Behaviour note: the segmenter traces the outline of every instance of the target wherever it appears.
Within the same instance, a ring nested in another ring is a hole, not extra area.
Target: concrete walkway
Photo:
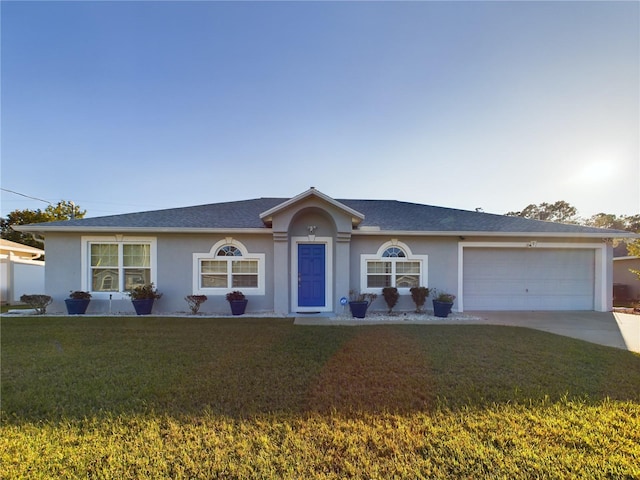
[[[593,343],[640,353],[640,315],[615,312],[570,311],[515,311],[469,312],[465,311],[460,318],[452,317],[445,319],[436,319],[432,317],[427,320],[416,320],[399,317],[389,317],[386,321],[379,319],[348,319],[324,316],[300,317],[296,318],[295,323],[299,325],[353,325],[408,324],[426,324],[430,325],[443,324],[453,325],[468,324],[481,324],[514,326],[530,328],[570,337]]]

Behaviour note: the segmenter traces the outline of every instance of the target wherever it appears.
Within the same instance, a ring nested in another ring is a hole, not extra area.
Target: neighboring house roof
[[[534,220],[524,218],[448,208],[391,200],[334,200],[312,188],[317,196],[349,213],[354,220],[354,232],[397,232],[407,234],[429,233],[435,235],[487,234],[514,235],[520,234],[554,236],[580,236],[604,238],[635,238],[639,236],[623,231]],[[17,226],[17,230],[42,233],[61,231],[95,232],[116,231],[124,232],[139,231],[184,231],[228,231],[247,230],[267,233],[271,231],[267,225],[272,214],[292,204],[297,199],[307,197],[310,190],[292,199],[282,198],[264,198],[144,212]]]
[[[44,250],[27,245],[11,241],[4,239],[0,239],[0,254],[5,255],[12,254],[18,257],[30,259],[36,259],[45,254]]]

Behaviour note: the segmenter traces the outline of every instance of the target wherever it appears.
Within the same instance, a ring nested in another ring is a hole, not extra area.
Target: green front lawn
[[[527,329],[491,326],[437,326],[293,327],[291,320],[238,318],[228,319],[131,317],[56,317],[2,318],[2,423],[0,427],[0,471],[8,478],[457,478],[640,478],[640,355]]]

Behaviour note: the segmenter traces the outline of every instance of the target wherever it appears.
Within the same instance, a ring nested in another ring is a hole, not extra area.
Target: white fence
[[[2,303],[7,303],[14,304],[19,302],[22,295],[27,294],[45,294],[45,262],[29,260],[3,258],[0,261],[0,296]]]

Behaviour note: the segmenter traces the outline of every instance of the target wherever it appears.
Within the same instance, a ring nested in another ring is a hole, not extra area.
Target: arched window
[[[406,256],[405,252],[400,248],[396,247],[390,247],[385,250],[382,256],[382,257],[401,258],[405,258]]]
[[[242,256],[242,252],[236,247],[232,245],[226,245],[218,249],[217,256]]]
[[[395,240],[382,245],[376,255],[362,255],[362,286],[364,291],[373,292],[378,292],[385,287],[394,287],[408,290],[413,287],[426,286],[426,273],[427,255],[413,255],[407,245]]]
[[[240,242],[229,238],[215,244],[208,254],[194,254],[194,294],[224,294],[229,291],[237,289],[247,293],[263,294],[264,288],[264,254],[250,254]]]

